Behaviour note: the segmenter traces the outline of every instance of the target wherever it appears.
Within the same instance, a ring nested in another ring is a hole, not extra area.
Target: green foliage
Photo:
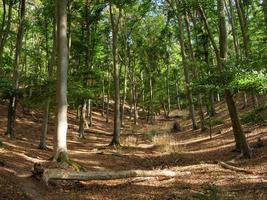
[[[234,200],[238,199],[234,196],[222,190],[217,186],[214,184],[208,184],[203,187],[201,192],[195,193],[193,194],[192,199],[195,200]]]
[[[244,124],[250,123],[255,124],[261,124],[265,122],[267,118],[267,113],[266,111],[267,105],[263,105],[265,106],[262,106],[251,111],[241,116],[241,122]]]
[[[244,73],[238,74],[232,82],[231,84],[232,88],[235,88],[240,90],[249,91],[253,89],[254,89],[258,92],[264,93],[263,92],[267,93],[267,79],[266,75],[262,72],[261,73],[259,72],[253,71],[255,72],[248,73]]]
[[[0,98],[5,99],[9,98],[9,97],[12,93],[13,92],[12,87],[12,82],[8,79],[6,77],[0,76]]]
[[[204,123],[205,123],[205,125],[209,126],[213,126],[211,127],[224,124],[224,121],[220,119],[211,119],[213,120],[206,119]]]

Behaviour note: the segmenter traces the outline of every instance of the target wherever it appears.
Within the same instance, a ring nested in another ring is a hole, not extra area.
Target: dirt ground
[[[37,149],[41,130],[42,114],[37,112],[25,113],[18,111],[16,131],[16,139],[12,140],[5,136],[7,116],[7,106],[0,106],[0,138],[3,144],[0,150],[0,199],[7,200],[22,200],[26,199],[37,200],[55,200],[62,199],[66,200],[91,199],[107,200],[112,199],[155,199],[164,200],[192,198],[193,194],[202,194],[205,186],[213,184],[222,190],[223,194],[230,193],[234,195],[239,199],[249,200],[258,199],[267,200],[267,126],[259,125],[244,125],[245,132],[251,147],[254,147],[259,137],[263,142],[263,148],[253,148],[253,158],[249,160],[242,159],[234,149],[234,140],[224,101],[217,104],[216,109],[218,113],[214,118],[225,120],[224,124],[212,127],[212,139],[210,139],[210,130],[203,132],[191,130],[190,121],[186,119],[185,112],[173,111],[172,116],[181,115],[180,119],[173,117],[167,120],[159,116],[153,125],[140,121],[138,126],[133,126],[128,118],[122,132],[122,148],[117,149],[107,148],[112,136],[112,123],[107,124],[101,114],[95,111],[93,127],[86,130],[86,139],[78,139],[78,122],[73,112],[69,112],[69,123],[68,146],[70,158],[77,162],[88,171],[122,170],[139,169],[147,170],[160,169],[168,169],[176,171],[188,171],[192,173],[181,177],[171,178],[156,177],[150,178],[132,178],[119,180],[101,181],[61,181],[53,182],[46,186],[31,176],[31,169],[34,163],[40,163],[44,165],[48,163],[53,154],[52,147],[53,135],[56,130],[52,119],[49,125],[48,137],[47,141],[50,149],[42,151]],[[234,166],[246,169],[253,173],[249,174],[223,168],[217,161],[222,161]],[[175,133],[169,132],[175,119],[183,126],[183,132]],[[239,105],[240,112],[245,112],[252,108],[242,110]]]

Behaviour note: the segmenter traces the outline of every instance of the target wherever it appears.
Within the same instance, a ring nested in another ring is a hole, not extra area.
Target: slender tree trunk
[[[48,24],[46,23],[46,55],[48,62],[47,61],[47,66],[49,78],[49,80],[51,80],[53,75],[53,70],[55,66],[56,62],[56,16],[54,16],[53,19],[53,46],[51,58],[50,63],[49,60],[49,56],[48,37]],[[46,139],[48,128],[49,117],[49,113],[51,98],[48,93],[48,95],[44,108],[43,121],[42,125],[42,129],[40,137],[40,142],[38,148],[41,149],[47,149],[46,143]]]
[[[181,110],[181,107],[179,94],[179,90],[178,77],[176,69],[174,72],[175,80],[175,84],[176,94],[177,108],[179,110]]]
[[[211,117],[216,115],[215,105],[214,98],[214,93],[215,92],[211,91],[209,96],[210,102],[210,112],[209,112]]]
[[[58,61],[57,70],[57,86],[56,97],[57,101],[56,112],[56,133],[54,150],[55,152],[54,160],[59,162],[63,162],[68,161],[67,146],[67,131],[68,127],[67,116],[68,105],[67,100],[67,82],[68,60],[68,49],[67,26],[67,0],[57,0],[57,40]]]
[[[112,26],[112,48],[113,60],[114,76],[115,96],[114,101],[115,99],[114,110],[114,124],[113,137],[111,142],[110,145],[119,146],[120,144],[120,131],[121,127],[120,116],[120,72],[118,62],[118,50],[117,46],[118,38],[119,25],[121,16],[121,8],[119,8],[119,12],[118,16],[116,20],[114,19],[114,15],[112,11],[112,3],[110,3],[110,8],[109,6],[110,12],[110,18]]]
[[[102,112],[101,113],[102,117],[104,117],[105,103],[105,80],[103,77],[102,84]]]
[[[9,1],[8,5],[9,5],[8,11],[7,22],[5,24],[5,29],[1,30],[2,34],[0,40],[1,40],[0,45],[0,66],[2,66],[3,61],[3,57],[4,47],[8,36],[10,32],[11,22],[12,18],[13,2],[14,1]],[[3,25],[2,23],[2,28],[4,28]]]
[[[240,149],[243,154],[245,158],[251,158],[251,152],[245,137],[238,115],[236,108],[236,106],[231,93],[230,90],[226,89],[225,92],[225,96],[229,112],[236,141],[237,148]],[[220,55],[219,53],[220,60],[217,61],[219,65],[218,65],[221,71],[225,69],[227,57],[227,32],[225,18],[224,5],[224,1],[222,0],[217,0],[218,2],[218,7],[219,27],[219,35],[220,51],[219,49]]]
[[[250,58],[250,52],[249,41],[248,26],[248,22],[246,17],[245,16],[245,15],[242,3],[240,0],[235,0],[237,12],[241,30],[243,41],[244,46],[244,50],[246,62],[248,62]],[[252,89],[252,93],[253,105],[255,109],[258,105],[257,101],[258,102],[255,89]]]
[[[79,132],[79,138],[84,139],[85,137],[84,132],[84,128],[85,130],[84,126],[86,123],[86,103],[84,102],[83,101],[80,107],[80,117]]]
[[[92,106],[92,101],[90,98],[88,102],[89,108],[89,127],[92,127],[93,123],[93,119]]]
[[[17,91],[19,87],[19,73],[20,57],[22,46],[24,33],[25,19],[25,0],[21,0],[20,5],[20,14],[19,23],[16,41],[16,48],[14,61],[13,70],[13,91],[9,100],[8,120],[7,133],[10,138],[14,138],[15,136],[14,130],[16,118],[16,116],[17,96]]]
[[[109,121],[109,109],[110,95],[110,74],[108,71],[108,84],[107,99],[106,114],[106,123],[110,122]]]
[[[225,69],[227,58],[227,34],[225,18],[224,7],[224,1],[222,0],[217,0],[218,6],[219,28],[220,32],[219,37],[220,48],[219,50],[214,39],[213,34],[210,29],[206,16],[202,8],[199,9],[202,18],[204,23],[204,25],[207,31],[216,55],[218,68],[219,68],[220,72]],[[233,131],[236,144],[236,148],[242,152],[244,156],[244,157],[249,158],[251,157],[251,152],[245,137],[238,115],[235,103],[232,95],[230,90],[226,89],[225,92],[225,97],[230,117],[232,124]]]
[[[190,82],[189,78],[189,74],[188,65],[186,59],[184,41],[183,30],[182,21],[182,17],[179,13],[178,15],[178,19],[179,37],[179,41],[181,49],[182,60],[184,71],[185,80],[186,86],[186,90],[188,101],[189,107],[189,111],[192,122],[192,126],[193,130],[197,129],[197,125],[195,115],[195,110],[193,102],[193,98],[192,93],[189,86]]]
[[[49,112],[50,104],[51,100],[49,96],[46,101],[45,106],[43,120],[42,125],[42,129],[40,137],[40,142],[38,148],[41,149],[47,149],[46,143],[46,139],[48,127],[49,117]]]
[[[128,74],[127,72],[128,68],[126,63],[125,65],[124,78],[124,82],[123,95],[121,105],[121,117],[120,115],[121,121],[121,125],[124,126],[124,119],[125,105],[126,101],[127,87],[127,78]],[[125,62],[127,62],[126,59]]]
[[[195,58],[193,48],[191,36],[190,24],[188,15],[187,14],[185,18],[187,34],[188,36],[190,56],[192,61],[195,62]],[[206,130],[205,125],[204,118],[204,114],[202,108],[203,107],[202,102],[202,95],[200,94],[198,94],[197,99],[198,106],[199,112],[198,110],[200,120],[201,130],[201,131],[205,131]],[[194,78],[198,78],[196,77],[198,76],[196,66],[193,70],[193,74]]]
[[[170,113],[171,108],[171,104],[170,89],[170,82],[169,84],[170,76],[170,67],[168,62],[167,67],[167,80],[166,82],[167,86],[166,90],[167,88],[167,113],[166,117],[168,118]]]

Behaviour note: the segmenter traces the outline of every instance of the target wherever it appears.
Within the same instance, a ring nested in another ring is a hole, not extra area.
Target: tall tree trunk
[[[46,56],[48,61],[47,64],[48,76],[50,77],[47,79],[51,80],[53,75],[53,70],[55,66],[56,62],[56,15],[54,15],[53,20],[53,46],[51,58],[50,62],[49,60],[49,56],[48,37],[48,25],[46,22]],[[49,113],[51,98],[48,93],[48,95],[44,108],[43,121],[42,125],[42,129],[40,137],[40,142],[38,148],[41,149],[47,149],[46,143],[46,139],[48,128],[49,117]],[[56,14],[56,9],[55,12]]]
[[[86,105],[85,101],[83,101],[80,107],[80,117],[79,132],[79,138],[83,139],[85,138],[84,131],[84,126],[86,122]]]
[[[108,71],[108,84],[107,99],[106,114],[106,123],[110,122],[109,121],[109,109],[110,95],[110,74]]]
[[[102,84],[102,109],[101,116],[104,117],[105,103],[105,80],[103,77]]]
[[[225,89],[225,96],[230,116],[236,141],[237,149],[238,147],[246,158],[250,158],[251,156],[251,152],[245,137],[238,115],[235,103],[233,99],[233,97],[229,89]],[[218,65],[221,71],[225,69],[227,57],[227,32],[225,18],[224,5],[224,1],[222,0],[217,0],[218,2],[218,7],[219,27],[219,35],[220,51],[219,49],[220,55],[219,53],[220,60],[217,61],[219,65]]]
[[[14,130],[16,118],[16,116],[17,96],[17,91],[19,87],[19,71],[20,57],[22,46],[24,33],[25,19],[25,0],[21,0],[20,5],[20,9],[19,13],[20,13],[19,23],[16,41],[16,48],[14,61],[13,68],[13,91],[10,97],[9,101],[8,120],[7,133],[10,138],[14,138],[15,136]]]
[[[181,110],[181,106],[180,102],[179,91],[178,76],[178,73],[177,75],[178,71],[176,69],[174,72],[175,80],[176,97],[177,109],[180,110]]]
[[[193,102],[193,98],[192,93],[189,86],[190,82],[189,78],[189,74],[188,65],[186,59],[185,51],[183,31],[182,21],[182,17],[179,13],[178,15],[178,20],[179,38],[180,47],[181,49],[182,61],[184,72],[186,86],[186,90],[189,107],[189,111],[192,122],[192,126],[193,130],[197,129],[197,125],[195,115],[195,110]]]
[[[114,108],[114,124],[113,137],[111,142],[110,145],[119,146],[120,144],[120,131],[121,127],[120,116],[120,72],[118,62],[118,50],[117,46],[118,38],[119,25],[121,16],[121,7],[119,7],[119,12],[118,16],[116,20],[114,19],[114,15],[112,9],[112,4],[111,2],[109,7],[110,11],[110,17],[112,28],[112,50],[113,58],[114,78],[115,95],[114,99],[115,101]]]
[[[68,59],[68,50],[67,27],[67,0],[57,0],[57,40],[58,61],[57,66],[57,83],[56,98],[57,102],[56,111],[56,133],[54,150],[55,152],[54,161],[63,162],[68,161],[67,144],[67,128],[68,130],[67,113],[68,106],[67,99],[67,81]]]
[[[219,39],[220,44],[220,48],[219,50],[214,39],[213,34],[210,29],[206,16],[202,8],[199,9],[202,18],[204,23],[204,25],[207,31],[216,55],[217,63],[218,67],[221,73],[225,69],[227,58],[227,34],[225,18],[224,7],[224,1],[222,0],[217,0],[218,6],[218,11],[220,36]],[[225,97],[230,117],[232,125],[235,140],[236,146],[236,148],[242,152],[244,156],[244,157],[249,158],[251,157],[251,152],[245,137],[238,115],[235,103],[232,95],[230,90],[226,88],[225,93]]]
[[[124,78],[124,82],[123,95],[121,105],[121,117],[120,115],[121,121],[121,125],[124,126],[124,121],[125,105],[126,101],[127,87],[127,80],[128,72],[127,74],[128,67],[126,63],[125,65]],[[125,62],[127,62],[126,59]]]
[[[246,62],[249,62],[250,56],[249,38],[248,29],[248,22],[246,17],[245,16],[245,15],[242,2],[239,0],[235,0],[237,12],[241,30],[243,40],[244,50]],[[258,102],[255,89],[252,89],[251,94],[252,92],[253,105],[255,109],[258,106],[257,103]]]
[[[40,137],[40,142],[38,148],[41,149],[47,149],[46,142],[47,131],[48,129],[49,113],[50,104],[51,100],[49,96],[46,101],[45,106],[43,120],[42,125],[42,129]]]
[[[195,58],[193,48],[191,36],[190,24],[188,15],[186,15],[185,20],[186,24],[186,28],[188,37],[188,42],[189,46],[190,56],[192,61],[195,62]],[[199,112],[198,110],[200,120],[201,130],[201,131],[205,131],[206,130],[205,125],[204,118],[204,114],[202,108],[203,107],[202,102],[202,95],[200,94],[198,94],[197,99],[198,106]],[[197,78],[198,74],[197,73],[196,65],[193,70],[193,74],[194,78]]]
[[[3,62],[3,57],[4,47],[8,36],[10,32],[11,23],[12,17],[13,3],[14,5],[13,1],[9,1],[8,5],[9,5],[8,11],[7,22],[5,24],[2,24],[2,28],[3,30],[1,30],[2,34],[0,40],[1,41],[0,44],[0,66],[2,66]],[[4,26],[3,25],[5,25],[5,30],[4,27]]]

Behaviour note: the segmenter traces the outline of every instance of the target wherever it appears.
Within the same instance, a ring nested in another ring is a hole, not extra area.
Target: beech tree
[[[55,153],[54,160],[59,161],[59,162],[68,160],[67,145],[67,131],[68,127],[67,116],[68,105],[67,98],[67,82],[68,60],[68,49],[67,26],[67,6],[68,0],[56,0],[57,14],[57,53],[58,57],[57,64],[57,84],[56,97],[57,101],[56,114],[56,127],[55,144],[54,149]]]

